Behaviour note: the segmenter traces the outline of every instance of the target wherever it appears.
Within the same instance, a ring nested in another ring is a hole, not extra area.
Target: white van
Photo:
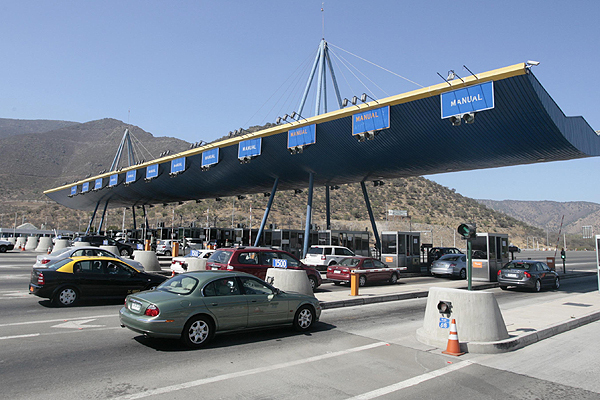
[[[337,264],[342,260],[346,258],[355,256],[354,252],[347,248],[342,246],[324,245],[312,245],[305,258],[301,261],[306,265],[313,266],[318,270],[325,270],[329,266]]]

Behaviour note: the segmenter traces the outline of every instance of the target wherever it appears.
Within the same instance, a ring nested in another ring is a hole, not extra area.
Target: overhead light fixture
[[[385,183],[385,182],[380,180],[376,180],[372,182],[375,187],[379,186],[383,186]]]
[[[457,126],[461,125],[461,117],[457,115],[458,116],[451,116],[449,119],[453,126]]]
[[[267,192],[266,192],[262,194],[264,195],[262,196],[266,197],[270,197],[271,193]]]
[[[288,148],[288,150],[292,155],[296,154],[300,154],[303,153],[304,149],[310,145],[298,145],[300,146],[295,146]]]
[[[214,199],[216,200],[214,201],[221,201],[222,199],[218,197]]]
[[[295,189],[294,192],[294,194],[301,194],[302,192],[303,191],[299,189]]]
[[[370,96],[365,93],[363,93],[360,98],[361,102],[366,103],[367,98],[369,98],[376,102],[378,104],[379,104],[377,100]]]
[[[197,204],[202,202],[202,200],[200,199],[196,199],[195,202]]]
[[[463,115],[463,118],[466,124],[472,124],[474,121],[475,117],[475,113],[467,113]]]
[[[238,195],[237,198],[238,200],[242,200],[246,198],[246,196],[242,195]]]
[[[330,186],[331,191],[332,190],[336,190],[340,188],[340,186],[336,185],[332,186]]]

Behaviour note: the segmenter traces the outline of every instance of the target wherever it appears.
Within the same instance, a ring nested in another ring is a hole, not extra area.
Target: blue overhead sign
[[[240,142],[238,146],[238,158],[249,157],[257,156],[261,154],[261,148],[262,138],[258,138],[254,139],[251,139]]]
[[[127,184],[132,183],[136,181],[136,170],[131,170],[126,173],[126,177],[125,182]]]
[[[158,164],[153,164],[155,165],[151,165],[146,168],[146,179],[150,179],[155,178],[158,176]]]
[[[103,178],[97,178],[95,181],[94,190],[97,190],[102,189],[103,183]]]
[[[308,145],[316,143],[316,123],[311,125],[302,127],[288,131],[288,148],[296,147],[297,146]]]
[[[73,196],[77,194],[77,186],[72,186],[71,188],[70,195]]]
[[[114,174],[110,176],[109,181],[109,187],[116,186],[118,183],[118,174]]]
[[[185,167],[186,159],[185,157],[180,157],[182,158],[175,159],[171,161],[171,169],[170,173],[173,174],[181,173],[181,172],[185,171]]]
[[[371,131],[376,131],[389,128],[390,126],[389,106],[373,109],[352,115],[352,119],[353,123],[352,134],[355,135]]]
[[[443,119],[471,112],[475,112],[494,108],[494,94],[493,81],[489,81],[484,83],[463,88],[453,91],[441,94],[441,118]]]
[[[215,164],[219,162],[219,148],[213,148],[215,149],[208,150],[202,153],[201,167],[204,167],[209,166]]]
[[[82,188],[81,193],[85,193],[89,191],[89,182],[85,182],[82,184]]]

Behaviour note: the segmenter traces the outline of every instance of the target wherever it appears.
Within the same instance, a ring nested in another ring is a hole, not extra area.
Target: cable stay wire
[[[307,64],[310,59],[311,53],[306,58],[304,62],[299,64],[297,68],[293,71],[271,95],[256,111],[248,120],[244,125],[247,126],[253,118],[257,115],[276,94],[281,91],[282,87],[284,87],[295,75],[299,76],[298,71],[303,68],[303,66]],[[289,90],[283,90],[281,94],[262,121],[264,121],[269,118],[269,115],[281,100],[281,99],[285,94]],[[292,84],[288,84],[288,87]]]
[[[370,89],[354,72],[346,63],[350,64],[350,66],[351,66],[362,75],[366,77],[366,75],[364,74],[353,65],[351,64],[346,60],[342,57],[337,55],[335,52],[334,54],[335,57],[339,57],[340,62],[342,63],[355,78],[355,79],[359,81],[366,90],[374,97],[376,97],[375,95]],[[385,91],[378,86],[377,85],[375,85],[387,95],[385,96],[389,96]],[[373,82],[369,79],[369,81]]]
[[[385,68],[376,64],[357,55],[344,49],[329,42],[328,43],[328,44],[353,56],[360,59],[381,69],[385,71],[403,79],[409,82],[422,88],[425,87],[405,77]]]
[[[130,137],[134,139],[132,141],[132,145],[135,153],[136,145],[137,145],[147,152],[146,153],[149,155],[149,160],[153,159],[155,158],[153,154],[148,150],[140,140],[136,137],[135,136],[131,130],[129,130],[130,136]],[[138,153],[143,156],[142,151],[138,149]],[[140,161],[142,160],[137,160]]]

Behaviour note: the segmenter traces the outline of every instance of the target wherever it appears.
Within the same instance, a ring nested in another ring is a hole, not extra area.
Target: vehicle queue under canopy
[[[71,208],[83,210],[96,210],[100,207],[130,207],[256,193],[274,193],[279,190],[309,189],[306,226],[310,226],[313,185],[325,186],[328,193],[331,186],[361,181],[366,206],[370,210],[365,182],[440,173],[582,158],[600,155],[600,138],[582,117],[567,117],[541,85],[525,62],[515,65],[450,81],[382,99],[361,103],[309,118],[301,118],[257,132],[226,139],[121,170],[107,173],[45,191],[46,195],[56,202]],[[373,217],[370,213],[376,241],[380,244]]]

